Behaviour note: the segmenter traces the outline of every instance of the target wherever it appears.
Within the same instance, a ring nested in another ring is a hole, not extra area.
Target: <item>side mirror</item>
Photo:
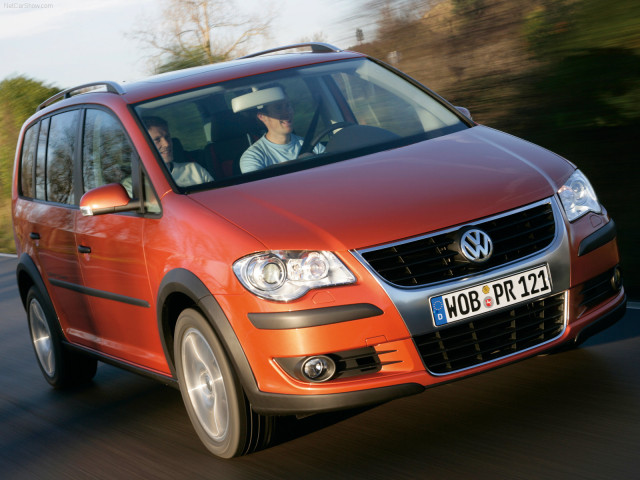
[[[470,120],[473,120],[469,110],[467,108],[459,106],[454,107],[463,115]]]
[[[131,199],[127,193],[126,189],[119,183],[112,183],[95,188],[84,194],[80,201],[80,207],[81,211],[84,216],[89,216],[136,210],[140,208],[140,201]]]

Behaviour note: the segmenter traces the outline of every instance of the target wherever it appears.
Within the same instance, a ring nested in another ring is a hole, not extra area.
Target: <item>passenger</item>
[[[240,160],[240,170],[244,173],[261,169],[273,165],[296,159],[304,142],[303,138],[293,134],[293,108],[289,100],[285,99],[263,105],[258,107],[257,118],[267,127],[267,133],[248,148],[243,154]],[[319,144],[313,149],[313,153],[318,154],[324,152],[324,146]]]
[[[195,162],[175,162],[173,152],[173,145],[167,122],[159,117],[145,117],[143,121],[147,129],[149,134],[171,174],[175,182],[180,186],[188,186],[210,182],[214,180],[211,174],[203,167]]]

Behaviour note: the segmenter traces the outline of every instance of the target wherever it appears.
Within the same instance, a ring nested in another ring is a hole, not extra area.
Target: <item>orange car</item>
[[[570,162],[538,146],[474,123],[466,109],[455,107],[407,76],[370,57],[313,43],[309,53],[279,53],[279,49],[224,63],[171,73],[124,85],[105,82],[69,88],[43,103],[23,127],[16,156],[12,202],[15,240],[19,257],[17,277],[39,366],[50,385],[62,387],[92,380],[98,359],[179,387],[193,425],[207,449],[221,457],[239,456],[265,444],[278,416],[320,412],[381,403],[548,351],[564,344],[576,344],[623,316],[627,304],[619,267],[615,225],[597,199],[586,177]]]

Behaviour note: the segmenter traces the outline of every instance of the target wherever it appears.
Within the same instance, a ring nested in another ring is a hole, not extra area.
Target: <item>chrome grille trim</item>
[[[548,200],[502,214],[472,222],[458,227],[387,245],[358,251],[362,257],[381,278],[395,286],[408,288],[422,286],[455,279],[484,272],[494,267],[511,263],[546,249],[556,237],[556,225],[552,203]],[[487,233],[494,244],[492,257],[485,263],[475,264],[463,259],[456,250],[448,248],[455,242],[455,234],[462,228],[477,228]]]
[[[374,278],[389,297],[400,314],[412,337],[437,330],[429,302],[429,298],[486,282],[490,282],[501,277],[517,273],[544,264],[548,265],[552,281],[552,295],[568,290],[570,286],[570,246],[564,216],[559,206],[556,196],[495,216],[499,217],[547,203],[551,205],[555,222],[555,237],[544,250],[504,265],[498,265],[483,272],[470,275],[451,281],[442,281],[428,285],[412,287],[401,287],[393,285],[382,278],[360,254],[380,247],[381,246],[350,251],[353,255]],[[463,226],[459,226],[435,233],[451,232]],[[475,225],[488,219],[484,219],[476,222],[471,222],[467,225]],[[388,243],[385,247],[407,242]]]

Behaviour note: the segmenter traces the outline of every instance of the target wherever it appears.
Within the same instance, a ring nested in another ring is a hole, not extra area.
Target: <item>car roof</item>
[[[324,44],[303,44],[269,50],[229,61],[170,72],[153,76],[129,83],[120,83],[108,81],[85,84],[65,90],[49,98],[39,106],[38,110],[49,110],[50,106],[57,109],[67,105],[80,103],[78,97],[88,102],[98,93],[102,94],[106,91],[119,96],[127,103],[132,104],[182,91],[205,86],[233,79],[246,77],[274,71],[321,63],[365,57],[362,53],[338,50],[334,47],[316,49],[312,45],[326,45]],[[314,50],[308,52],[270,54],[277,51],[311,45]]]
[[[338,52],[330,54],[320,53],[290,53],[248,58],[242,58],[231,61],[166,73],[147,78],[137,82],[125,85],[126,92],[124,96],[128,103],[135,103],[181,91],[213,84],[238,78],[242,78],[269,72],[303,66],[365,56],[352,52]]]

